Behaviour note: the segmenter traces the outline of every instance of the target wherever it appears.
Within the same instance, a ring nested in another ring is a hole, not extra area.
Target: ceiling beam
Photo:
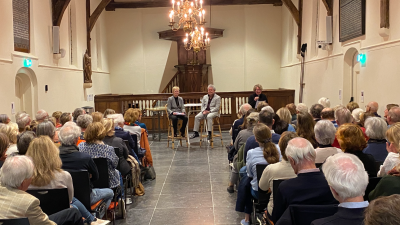
[[[97,7],[90,17],[89,20],[89,32],[91,32],[94,27],[95,24],[97,20],[101,14],[102,12],[111,1],[112,0],[102,0]]]
[[[389,0],[381,0],[380,3],[380,28],[388,28],[390,27],[389,18]]]
[[[326,8],[327,12],[327,16],[332,16],[333,14],[333,0],[322,0],[322,1]]]
[[[71,0],[52,0],[52,18],[53,26],[60,26],[62,19],[63,15]]]
[[[293,18],[298,26],[299,26],[300,22],[300,16],[299,11],[293,3],[292,0],[282,0],[283,4],[287,7],[291,14],[292,14]]]
[[[164,7],[171,7],[171,1],[165,0],[143,0],[145,1],[135,2],[117,2],[113,1],[108,4],[106,8],[106,11],[115,11],[116,8],[141,8]],[[265,4],[272,4],[275,6],[281,6],[283,1],[279,0],[212,0],[211,4],[214,5],[242,5]],[[208,5],[210,4],[210,0],[205,0],[203,5]]]

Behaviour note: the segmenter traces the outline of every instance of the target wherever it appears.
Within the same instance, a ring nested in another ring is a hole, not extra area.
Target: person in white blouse
[[[390,127],[386,132],[387,139],[386,148],[388,152],[388,154],[386,158],[377,175],[378,177],[382,177],[386,175],[395,166],[400,163],[400,159],[399,155],[400,147],[399,145],[400,141],[400,123],[395,123],[390,126]]]

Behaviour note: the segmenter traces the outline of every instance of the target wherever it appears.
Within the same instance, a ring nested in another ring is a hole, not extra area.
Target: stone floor
[[[226,149],[221,145],[220,141],[215,141],[215,145],[213,149],[203,145],[200,149],[198,140],[195,139],[188,149],[184,143],[183,147],[180,146],[174,150],[167,148],[167,140],[161,140],[161,142],[155,141],[151,143],[151,149],[157,178],[152,181],[145,181],[143,184],[145,188],[145,196],[135,196],[132,204],[127,207],[127,218],[124,220],[117,220],[115,224],[162,225],[170,225],[168,224],[185,225],[240,224],[240,220],[244,218],[244,215],[235,211],[236,193],[230,195],[226,190],[229,179],[229,168]],[[228,144],[230,140],[229,134],[226,131],[223,135],[224,144]]]

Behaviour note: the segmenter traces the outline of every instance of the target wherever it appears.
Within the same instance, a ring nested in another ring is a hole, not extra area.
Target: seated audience
[[[66,123],[72,121],[72,118],[71,113],[63,113],[60,117],[60,122],[62,126]]]
[[[10,119],[7,114],[0,114],[0,123],[6,124],[10,123],[11,120]]]
[[[62,113],[61,111],[57,111],[53,113],[52,116],[53,117],[56,119],[55,127],[58,128],[60,128],[62,126],[60,120],[60,116],[61,118]]]
[[[269,104],[265,102],[261,101],[263,102],[258,103],[256,109],[255,107],[256,111],[257,112],[261,112],[261,111],[264,107],[269,106]]]
[[[41,123],[37,125],[36,132],[37,137],[43,136],[47,136],[50,137],[51,141],[52,139],[54,143],[55,141],[55,135],[56,133],[55,128],[52,122],[46,119]],[[56,144],[57,147],[61,144],[57,143]]]
[[[281,136],[279,143],[279,147],[282,157],[282,161],[272,164],[268,165],[264,170],[258,185],[263,191],[268,191],[273,194],[273,184],[273,180],[280,179],[290,179],[296,177],[296,176],[287,157],[285,152],[289,141],[294,138],[299,137],[293,132],[284,132]],[[274,204],[273,206],[273,195],[271,193],[270,197],[267,210],[270,218],[273,211]]]
[[[372,118],[368,118],[365,122],[366,134],[369,138],[367,143],[367,147],[362,151],[365,152],[363,153],[372,155],[377,162],[384,162],[388,154],[388,152],[386,149],[386,137],[387,125],[384,119],[377,117],[370,117]]]
[[[44,122],[44,120],[49,118],[49,116],[47,112],[44,110],[42,109],[38,111],[37,112],[35,116],[37,123],[39,124],[43,122]]]
[[[0,127],[0,133],[2,133],[6,135],[9,141],[9,145],[7,150],[6,155],[10,155],[14,153],[18,153],[17,144],[17,139],[18,131],[17,129],[13,129],[11,126],[7,125]]]
[[[364,224],[367,225],[396,225],[400,222],[400,217],[398,212],[400,204],[400,195],[395,194],[393,195],[379,198],[371,202],[365,211],[365,215]]]
[[[108,167],[109,179],[110,188],[114,188],[120,185],[120,177],[119,172],[120,171],[116,170],[118,164],[119,158],[115,153],[114,148],[103,143],[102,139],[103,140],[105,136],[105,128],[101,123],[97,122],[92,122],[87,128],[84,134],[84,138],[87,142],[83,142],[78,145],[79,151],[85,153],[89,154],[93,158],[106,158],[108,163]]]
[[[124,131],[128,131],[131,135],[133,134],[137,136],[137,146],[140,147],[141,129],[141,127],[136,125],[135,122],[139,116],[139,113],[135,110],[132,107],[125,112],[124,117],[125,122],[123,127]]]
[[[257,103],[264,102],[268,103],[268,100],[266,95],[262,93],[262,91],[263,89],[261,84],[255,84],[253,88],[254,93],[253,94],[249,96],[248,100],[248,104],[249,104],[253,107],[251,108],[256,108]]]
[[[365,132],[365,121],[369,118],[376,117],[375,114],[374,114],[370,112],[363,112],[365,113],[361,113],[360,116],[360,125],[362,128],[363,130],[364,128],[363,132]]]
[[[288,124],[288,128],[287,131],[294,132],[295,132],[295,130],[292,124],[291,125],[292,117],[292,116],[290,112],[286,107],[281,107],[276,113],[282,121],[286,122]]]
[[[354,109],[359,108],[359,107],[358,103],[351,101],[353,102],[349,102],[346,106],[347,109],[352,113]]]
[[[244,225],[248,225],[251,223],[249,221],[252,210],[252,203],[251,198],[249,192],[253,198],[258,199],[258,186],[256,166],[259,164],[266,164],[264,165],[273,164],[279,162],[280,157],[280,153],[272,141],[272,135],[269,129],[266,125],[262,124],[257,124],[254,128],[254,133],[256,140],[259,144],[259,147],[250,150],[247,155],[246,166],[248,179],[244,178],[240,184],[243,187],[239,187],[238,196],[236,206],[236,211],[245,212],[245,219],[240,222]],[[248,186],[248,180],[251,183]]]
[[[396,123],[400,122],[400,108],[395,106],[394,106],[389,110],[387,118],[387,122],[389,126],[389,127]]]
[[[353,123],[358,125],[361,126],[360,120],[360,116],[364,113],[364,110],[360,108],[357,108],[352,111],[352,115],[354,120],[353,119]]]
[[[39,200],[32,195],[25,192],[30,185],[33,179],[35,166],[30,158],[25,156],[15,156],[7,158],[0,172],[0,205],[7,207],[2,207],[2,211],[0,214],[0,220],[7,219],[28,218],[30,225],[59,225],[63,224],[68,225],[74,224],[75,225],[83,225],[82,217],[78,210],[74,208],[69,208],[48,216],[41,209]]]
[[[323,97],[318,100],[318,104],[320,104],[325,108],[330,108],[330,102],[329,98]]]
[[[147,126],[145,125],[146,124],[141,122],[143,112],[142,114],[142,110],[138,109],[139,108],[134,109],[137,110],[139,114],[139,116],[137,120],[135,122],[137,125],[146,130],[147,133]]]
[[[106,109],[103,114],[103,117],[106,118],[107,118],[108,115],[115,114],[115,110],[111,109]]]
[[[366,112],[370,112],[376,116],[377,117],[381,117],[381,116],[377,114],[377,112],[379,108],[379,106],[377,102],[372,102],[374,101],[370,102],[369,102],[366,107]]]
[[[27,130],[30,130],[31,120],[30,116],[28,114],[24,113],[20,113],[16,118],[16,122],[18,126],[19,130],[19,133],[21,133]]]
[[[393,169],[389,171],[387,176],[385,176],[381,179],[377,185],[374,190],[369,193],[369,200],[372,201],[377,198],[383,196],[389,196],[395,194],[400,194],[400,163],[393,168]]]
[[[291,104],[287,104],[286,107],[289,110],[292,117],[291,120],[292,122],[290,123],[294,124],[293,121],[297,120],[297,114],[296,105],[293,103],[289,103]]]
[[[400,150],[400,123],[396,123],[391,126],[386,132],[387,141],[386,144],[386,149],[388,153],[388,154],[385,160],[378,173],[378,177],[382,177],[388,174],[388,172],[400,163],[400,158],[399,154]]]
[[[280,135],[285,132],[288,131],[289,125],[289,124],[284,121],[279,119],[275,119],[276,122],[274,123],[273,128],[273,129],[275,133]],[[279,116],[275,114],[276,117],[279,118]]]
[[[32,140],[36,138],[36,134],[32,131],[26,131],[18,135],[17,140],[17,144],[18,154],[21,155],[25,155],[27,151]]]
[[[296,107],[296,114],[297,114],[301,113],[299,112],[308,113],[308,109],[307,105],[303,103],[299,103]]]
[[[32,141],[26,154],[29,158],[30,156],[35,166],[34,169],[34,175],[31,184],[28,188],[28,190],[37,190],[50,189],[67,188],[68,192],[69,198],[71,205],[78,209],[82,215],[86,220],[90,224],[99,224],[95,222],[105,222],[103,221],[97,221],[94,217],[86,208],[80,201],[73,197],[74,193],[74,189],[71,175],[66,171],[61,170],[62,163],[58,151],[57,147],[53,144],[52,140],[47,136],[41,136],[36,139]]]
[[[334,114],[334,110],[331,108],[324,108],[321,112],[321,119],[323,120],[327,120],[331,122],[334,126],[336,129],[338,126],[336,122]]]
[[[244,119],[246,114],[249,109],[252,109],[251,105],[247,103],[246,103],[242,105],[239,110],[239,119],[235,121],[232,127],[232,140],[234,144],[236,139],[238,132],[239,134],[239,126],[243,124],[244,123]]]
[[[90,175],[90,181],[93,182],[99,179],[99,175],[97,167],[90,155],[79,151],[78,147],[76,145],[77,142],[81,133],[79,127],[73,122],[68,122],[61,128],[59,133],[59,137],[61,144],[59,148],[59,155],[61,159],[62,163],[62,169],[71,170],[87,170]],[[113,191],[108,188],[93,188],[93,185],[91,184],[90,204],[92,205],[101,200],[102,198],[106,203],[106,208],[108,208],[114,195]],[[103,219],[104,213],[99,215]]]
[[[307,113],[299,112],[297,118],[297,127],[296,134],[300,137],[307,139],[312,144],[314,148],[318,148],[318,144],[315,138],[314,127],[315,123],[312,117],[309,113]]]
[[[314,128],[315,133],[315,137],[318,144],[318,148],[315,149],[316,153],[315,163],[324,163],[327,158],[335,154],[343,152],[341,150],[337,148],[332,146],[333,143],[335,139],[336,129],[332,123],[330,121],[326,120],[322,120],[317,122]]]
[[[321,120],[321,113],[324,108],[321,104],[316,104],[312,105],[310,109],[310,113],[316,123],[317,122],[320,120]]]
[[[169,119],[172,121],[173,127],[174,136],[177,137],[178,135],[178,119],[182,120],[182,125],[180,129],[180,131],[181,137],[185,137],[185,133],[186,127],[188,120],[188,118],[185,111],[184,101],[182,97],[179,97],[179,87],[175,86],[172,88],[173,96],[169,97],[167,103],[167,110]],[[141,127],[146,129],[145,127],[141,126],[140,125],[137,120],[135,123]],[[141,112],[138,109],[139,117],[138,119],[139,120]]]
[[[85,142],[84,135],[85,132],[88,126],[93,122],[93,118],[89,115],[85,114],[78,116],[77,120],[75,121],[78,127],[79,126],[81,129],[81,134],[77,143],[78,146],[81,142]]]
[[[391,108],[394,107],[399,107],[399,105],[397,104],[387,104],[387,105],[384,112],[384,120],[387,121],[387,117]]]
[[[368,201],[364,201],[364,194],[369,181],[368,176],[364,168],[363,164],[355,155],[340,153],[328,158],[322,169],[326,179],[329,185],[334,198],[339,201],[338,212],[331,216],[313,221],[311,225],[333,225],[337,224],[344,225],[348,224],[355,225],[363,225],[365,207],[368,207]]]
[[[7,157],[7,156],[6,152],[9,145],[9,141],[7,136],[5,134],[1,133],[0,134],[0,169],[3,164]]]
[[[129,132],[124,131],[123,126],[124,128],[124,119],[122,114],[111,114],[113,115],[109,115],[106,117],[114,120],[115,132],[115,136],[120,138],[123,140],[127,140],[129,144],[129,154],[136,158],[139,163],[138,155],[137,157],[137,152],[135,152],[137,143],[135,143],[132,137]]]
[[[376,170],[374,157],[372,155],[361,152],[367,147],[367,143],[360,127],[354,124],[345,124],[340,126],[337,131],[336,136],[343,152],[355,155],[363,162],[365,169],[368,173],[369,177],[376,177],[377,172]]]
[[[346,108],[342,106],[338,106],[335,110],[335,119],[338,126],[339,127],[344,124],[349,123],[353,123],[353,119],[354,120],[350,111]],[[336,137],[335,140],[333,144],[332,145],[333,147],[340,148],[340,145]]]
[[[91,112],[92,119],[93,117],[93,122],[102,122],[103,118],[103,114],[100,112],[93,112],[92,114]]]
[[[81,115],[87,114],[86,113],[86,111],[82,108],[76,108],[72,114],[73,120],[73,122],[76,122],[78,117]]]
[[[330,190],[328,183],[323,174],[315,165],[316,152],[311,143],[306,139],[298,137],[290,140],[286,149],[286,155],[297,177],[282,182],[277,191],[277,195],[274,197],[277,204],[274,206],[272,214],[272,221],[276,224],[290,204],[314,205],[324,205],[337,203]],[[289,219],[281,217],[284,220]]]

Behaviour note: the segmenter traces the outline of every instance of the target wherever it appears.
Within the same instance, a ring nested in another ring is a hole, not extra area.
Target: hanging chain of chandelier
[[[174,0],[172,0],[172,8],[170,11],[169,16],[170,20],[169,25],[173,31],[176,31],[182,27],[184,32],[186,33],[186,38],[183,40],[185,49],[189,51],[192,49],[196,52],[207,49],[210,45],[210,39],[207,32],[204,32],[204,28],[202,27],[199,30],[198,26],[203,26],[206,22],[205,21],[205,11],[202,7],[203,3],[203,0],[196,0],[192,1],[186,0],[177,0],[176,5]],[[175,22],[175,17],[178,17],[178,22]]]

